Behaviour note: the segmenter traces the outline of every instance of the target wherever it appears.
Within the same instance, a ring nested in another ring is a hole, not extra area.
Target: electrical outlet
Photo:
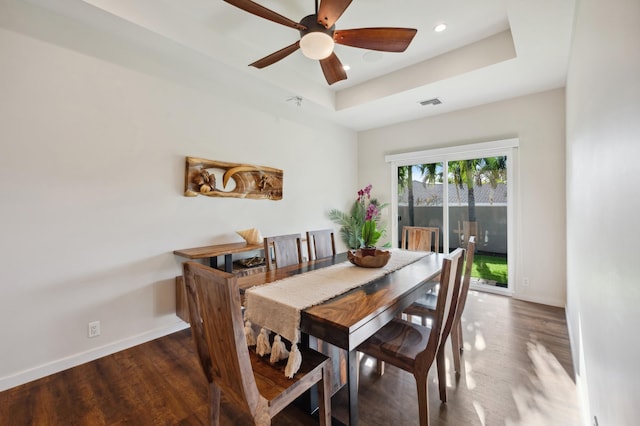
[[[530,284],[529,278],[528,277],[524,277],[526,278],[523,278],[522,282],[522,286],[524,287],[528,287]]]
[[[93,321],[95,322],[90,322],[88,325],[88,337],[91,338],[99,336],[101,333],[100,325],[100,321]]]

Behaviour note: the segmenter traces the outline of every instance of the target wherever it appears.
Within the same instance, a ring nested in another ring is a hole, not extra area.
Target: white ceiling
[[[95,8],[118,18],[122,22],[163,37],[188,50],[221,63],[234,72],[242,73],[282,93],[282,103],[294,96],[303,98],[301,107],[321,108],[332,121],[355,130],[363,130],[451,111],[564,86],[573,24],[574,0],[354,0],[337,22],[336,29],[371,27],[401,27],[416,28],[418,32],[408,49],[402,53],[381,53],[336,44],[335,52],[342,62],[349,65],[348,79],[329,86],[325,80],[318,62],[308,59],[299,51],[264,69],[253,68],[247,65],[298,40],[298,31],[255,16],[220,0],[58,0],[54,1],[30,0],[46,7],[63,10],[68,16],[75,9]],[[314,12],[314,0],[255,0],[260,4],[295,21]],[[421,106],[418,102],[436,97],[443,102],[437,106]],[[439,22],[447,22],[448,30],[436,34],[432,29]],[[78,14],[75,18],[84,19],[91,14]]]

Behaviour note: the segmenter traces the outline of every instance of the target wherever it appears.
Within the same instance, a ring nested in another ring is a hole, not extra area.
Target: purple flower
[[[382,208],[387,205],[380,205],[376,199],[372,199],[371,196],[372,184],[368,184],[368,185],[361,189],[357,191],[358,196],[356,202],[358,204],[361,206],[361,211],[365,217],[360,218],[361,221],[372,220],[377,222],[379,218]]]
[[[370,199],[371,198],[370,193],[372,188],[372,184],[368,184],[364,189],[364,193],[366,193],[368,199]]]
[[[364,203],[364,197],[366,194],[367,199],[371,199],[370,191],[371,193],[372,185],[370,184],[365,187],[365,188],[358,190],[357,194],[358,194],[357,202],[362,203]]]
[[[367,207],[365,218],[365,220],[372,220],[376,219],[379,213],[378,206],[372,203]]]

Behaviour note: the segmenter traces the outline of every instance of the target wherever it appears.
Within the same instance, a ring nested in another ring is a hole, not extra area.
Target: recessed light
[[[350,66],[345,64],[344,66],[343,64],[343,68],[345,71],[349,71],[351,67]]]
[[[436,32],[440,32],[444,31],[447,27],[448,26],[444,23],[439,23],[434,27],[434,31]]]

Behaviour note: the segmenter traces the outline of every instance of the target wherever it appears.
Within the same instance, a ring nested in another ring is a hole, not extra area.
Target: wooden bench
[[[174,255],[180,256],[191,260],[198,259],[208,259],[210,267],[218,268],[218,257],[223,255],[225,259],[224,268],[226,272],[234,273],[233,260],[231,255],[235,254],[265,249],[263,244],[248,244],[245,242],[239,242],[184,249],[173,251]],[[176,315],[185,321],[189,323],[189,317],[186,297],[186,293],[182,276],[177,276],[175,285],[176,295]],[[263,271],[267,268],[263,267],[251,268],[251,272],[258,272]],[[249,270],[237,272],[241,276]]]
[[[238,253],[260,250],[264,248],[263,244],[248,244],[245,242],[232,243],[185,249],[179,250],[172,252],[176,255],[187,258],[192,260],[197,259],[209,259],[209,267],[218,268],[218,264],[217,260],[218,256],[225,256],[225,261],[224,270],[229,273],[233,273],[233,266],[232,255]]]

